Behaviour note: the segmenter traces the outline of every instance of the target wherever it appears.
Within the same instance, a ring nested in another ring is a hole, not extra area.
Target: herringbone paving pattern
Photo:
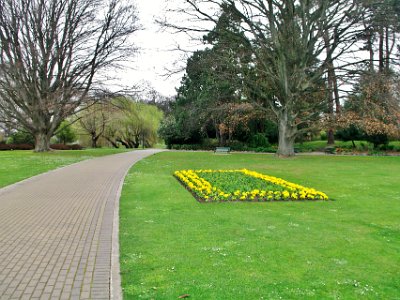
[[[86,161],[38,176],[19,184],[0,190],[0,299],[110,299],[110,282],[113,226],[114,209],[118,199],[118,191],[122,180],[130,166],[139,160],[158,151],[145,150],[114,155]]]

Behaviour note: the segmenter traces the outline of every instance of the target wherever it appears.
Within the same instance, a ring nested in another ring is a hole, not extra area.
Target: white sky
[[[185,66],[185,60],[182,59],[183,53],[174,50],[177,44],[184,45],[189,43],[188,37],[174,35],[170,33],[161,30],[154,20],[160,18],[162,19],[165,14],[167,0],[136,0],[135,2],[143,30],[134,34],[134,44],[139,48],[139,52],[133,59],[132,66],[118,73],[120,84],[130,86],[147,81],[159,92],[165,96],[171,96],[176,94],[175,90],[179,85],[183,73],[176,74],[168,78],[164,76],[167,72],[166,69],[176,69],[177,67],[173,65],[178,62],[181,66]],[[168,5],[175,1],[169,1]]]

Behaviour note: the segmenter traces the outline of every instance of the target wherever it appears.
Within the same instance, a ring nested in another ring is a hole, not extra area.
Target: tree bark
[[[97,148],[97,142],[99,137],[97,136],[92,136],[91,141],[91,147],[93,148]]]
[[[281,114],[279,118],[279,140],[278,149],[276,155],[280,157],[290,157],[295,155],[294,148],[294,144],[297,131],[297,127],[293,125],[290,119],[289,113],[285,109]]]
[[[105,138],[113,147],[114,148],[118,149],[119,148],[119,144],[118,146],[117,142],[114,141],[110,138],[106,136],[105,137]]]
[[[334,145],[335,143],[334,132],[333,128],[331,128],[328,130],[327,137],[327,145]]]
[[[126,149],[130,149],[131,148],[129,144],[125,141],[125,140],[121,139],[116,140],[121,143]]]
[[[38,132],[34,134],[35,140],[35,147],[34,151],[37,152],[46,152],[50,151],[50,138],[46,133],[42,132]]]
[[[324,36],[324,41],[326,46],[327,60],[327,65],[328,87],[328,110],[330,125],[327,136],[328,137],[327,142],[328,145],[334,145],[335,141],[334,134],[333,123],[335,123],[335,119],[334,104],[338,105],[339,100],[335,98],[339,96],[337,90],[337,80],[335,74],[332,56],[330,44],[330,39],[329,34],[327,31]]]
[[[382,73],[384,72],[384,65],[385,67],[384,58],[384,33],[383,28],[380,28],[379,33],[379,72]]]
[[[369,68],[371,73],[373,73],[375,71],[374,64],[374,57],[373,40],[374,38],[372,29],[369,29],[368,32],[368,39],[367,43],[369,52]]]

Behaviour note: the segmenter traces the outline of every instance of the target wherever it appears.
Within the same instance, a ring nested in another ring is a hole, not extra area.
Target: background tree
[[[203,42],[208,48],[194,52],[187,62],[186,72],[179,88],[175,103],[172,105],[174,117],[166,120],[162,128],[162,132],[169,141],[185,143],[200,143],[203,137],[215,137],[220,145],[224,145],[230,139],[239,119],[238,116],[242,114],[246,105],[242,104],[243,90],[243,74],[244,70],[251,59],[243,34],[240,30],[239,19],[233,14],[228,5],[222,5],[221,14],[213,29],[203,37]]]
[[[108,1],[96,0],[0,0],[0,109],[9,120],[15,120],[35,137],[35,151],[48,151],[50,139],[63,120],[75,112],[85,99],[95,82],[95,76],[104,68],[124,60],[134,49],[127,38],[137,30],[135,6],[122,1],[112,0]]]
[[[119,98],[113,104],[119,108],[118,117],[113,116],[113,123],[118,122],[118,129],[116,135],[116,140],[121,143],[127,148],[138,148],[141,143],[143,147],[151,147],[157,142],[158,138],[157,134],[160,123],[163,117],[163,113],[156,106],[140,102],[136,102],[126,98]]]
[[[376,76],[368,76],[362,77],[354,95],[348,98],[344,106],[345,110],[343,115],[339,120],[339,126],[348,131],[356,133],[361,130],[366,140],[372,142],[376,148],[381,144],[387,144],[390,138],[400,138],[400,103],[398,78],[389,80],[388,77]]]
[[[389,74],[392,65],[396,60],[394,53],[397,49],[397,39],[400,29],[400,2],[397,0],[361,0],[360,2],[364,9],[363,17],[361,23],[364,28],[361,37],[365,43],[363,49],[369,52],[368,71],[372,73],[376,72]]]
[[[357,23],[358,9],[358,1],[333,0],[301,1],[284,0],[282,1],[264,0],[247,1],[243,0],[210,1],[186,0],[192,10],[186,10],[191,16],[196,15],[198,20],[218,23],[218,18],[210,12],[209,7],[213,6],[223,11],[224,7],[229,7],[229,11],[235,16],[241,33],[242,43],[250,49],[252,61],[248,64],[250,76],[244,78],[247,89],[248,100],[259,104],[263,102],[273,111],[278,121],[279,135],[279,144],[277,154],[283,156],[294,156],[294,140],[312,123],[317,120],[326,105],[326,99],[318,97],[323,86],[323,76],[331,62],[345,53],[356,41],[356,33],[352,27]],[[173,28],[184,31],[199,31],[198,23],[192,27],[186,26],[172,25]]]
[[[88,106],[79,113],[77,117],[79,118],[78,124],[80,131],[84,134],[90,136],[91,146],[93,148],[97,148],[99,139],[102,137],[105,132],[107,124],[111,122],[116,109],[108,100],[105,101],[87,103]]]
[[[58,131],[56,133],[56,137],[59,143],[61,143],[65,145],[68,143],[72,143],[77,140],[77,136],[72,126],[71,127],[71,123],[65,120],[66,121],[63,121],[59,127]]]

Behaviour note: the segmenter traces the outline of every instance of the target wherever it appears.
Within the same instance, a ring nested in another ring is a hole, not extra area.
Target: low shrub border
[[[0,144],[0,151],[19,150],[33,150],[34,146],[30,144]],[[53,144],[49,147],[54,150],[81,150],[84,148],[78,144],[69,145],[59,144]]]
[[[34,148],[34,146],[30,144],[0,144],[0,151],[15,150],[33,150]]]
[[[187,170],[175,171],[174,175],[183,186],[188,189],[197,200],[201,202],[249,201],[255,201],[260,202],[271,201],[328,200],[328,196],[323,192],[286,181],[280,178],[266,175],[245,169],[239,170]]]

